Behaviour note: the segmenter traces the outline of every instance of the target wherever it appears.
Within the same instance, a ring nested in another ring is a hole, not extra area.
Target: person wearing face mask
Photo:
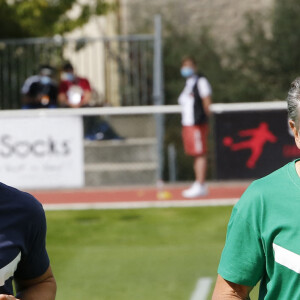
[[[208,121],[210,114],[210,109],[212,90],[210,84],[205,76],[197,72],[196,64],[194,59],[190,57],[185,57],[182,61],[180,72],[181,74],[186,80],[185,86],[178,99],[179,104],[181,105],[182,125],[182,135],[185,153],[190,156],[194,157],[194,163],[195,181],[190,188],[187,189],[182,192],[183,197],[188,198],[194,198],[206,195],[208,193],[207,188],[205,183],[207,163],[206,153],[207,148]]]
[[[21,90],[22,98],[22,109],[47,108],[57,108],[57,98],[58,90],[56,81],[53,78],[54,70],[51,66],[47,65],[42,65],[39,69],[39,74],[31,76],[26,79]]]
[[[87,107],[91,106],[90,102],[92,95],[92,90],[89,81],[85,78],[77,76],[74,72],[74,68],[70,62],[66,62],[62,69],[61,77],[61,81],[59,87],[59,91],[58,100],[61,107],[77,108],[82,107]],[[83,116],[84,129],[84,133],[85,139],[95,141],[113,139],[122,139],[106,121],[101,120],[101,118],[97,116]]]
[[[84,107],[88,106],[92,96],[91,91],[91,87],[89,81],[85,78],[79,77],[74,73],[74,69],[71,63],[68,62],[63,65],[61,76],[61,81],[59,87],[59,92],[58,99],[60,106],[73,108],[80,107]]]

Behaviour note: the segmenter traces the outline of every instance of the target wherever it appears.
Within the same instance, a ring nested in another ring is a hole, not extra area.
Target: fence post
[[[162,86],[163,82],[162,77],[162,25],[161,16],[159,15],[155,15],[154,20],[155,29],[154,40],[154,55],[153,86],[153,94],[154,104],[157,105],[162,105],[164,101],[162,93]]]
[[[172,142],[170,145],[169,143],[167,150],[168,148],[168,157],[169,175],[169,181],[174,183],[175,182],[176,182],[177,173],[176,160],[176,151],[175,146]]]
[[[155,15],[154,20],[155,31],[154,38],[154,52],[153,75],[153,95],[154,105],[164,105],[163,86],[163,74],[162,51],[162,21],[160,15]],[[157,176],[157,182],[162,181],[163,177],[164,161],[164,115],[160,114],[155,115],[156,126],[157,148],[158,161]]]

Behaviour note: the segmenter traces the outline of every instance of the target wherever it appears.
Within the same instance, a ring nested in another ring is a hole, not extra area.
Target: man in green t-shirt
[[[261,280],[259,300],[293,300],[300,299],[300,159],[288,164],[269,175],[252,183],[235,206],[229,222],[225,246],[221,258],[218,270],[218,276],[212,300],[249,299],[249,292]],[[300,150],[300,110],[300,76],[292,84],[287,97],[288,106],[289,124],[294,134],[296,145]]]

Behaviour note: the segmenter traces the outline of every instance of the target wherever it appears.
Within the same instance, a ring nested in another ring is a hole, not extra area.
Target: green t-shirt
[[[261,280],[259,299],[272,300],[293,300],[300,299],[300,178],[296,171],[294,161],[265,177],[255,181],[250,185],[234,208],[228,226],[226,241],[219,265],[218,272],[224,279],[239,284],[250,286],[255,286],[257,282]]]

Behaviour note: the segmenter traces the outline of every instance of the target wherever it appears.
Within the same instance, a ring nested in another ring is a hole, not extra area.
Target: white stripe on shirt
[[[273,243],[273,246],[275,261],[279,264],[299,274],[300,274],[300,255],[297,254],[280,246]]]
[[[6,281],[7,280],[14,275],[15,271],[16,271],[17,267],[18,264],[21,259],[21,252],[19,252],[19,253],[12,261],[2,268],[0,270],[0,286],[4,286]]]

